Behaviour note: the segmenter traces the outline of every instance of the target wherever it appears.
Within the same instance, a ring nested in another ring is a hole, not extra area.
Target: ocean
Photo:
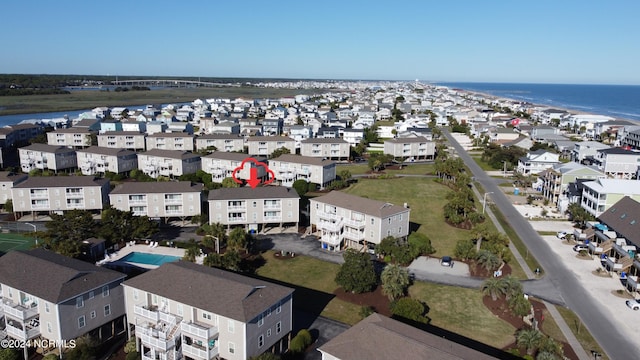
[[[640,122],[640,85],[581,85],[559,84],[530,84],[508,83],[475,83],[453,82],[444,82],[437,85],[485,93],[499,97],[529,102],[530,103],[594,114],[605,115],[620,119],[630,120]]]

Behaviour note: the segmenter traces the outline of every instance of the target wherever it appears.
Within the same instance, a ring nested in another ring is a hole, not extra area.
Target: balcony
[[[247,221],[247,218],[245,217],[229,217],[228,220],[229,223],[243,223]]]
[[[228,211],[242,210],[246,210],[246,205],[247,204],[243,203],[240,205],[228,205],[227,208]]]
[[[192,358],[199,359],[211,359],[215,357],[219,354],[218,341],[214,341],[214,346],[208,349],[202,345],[198,345],[193,343],[189,345],[184,342],[182,346],[182,351],[183,355],[188,356]]]
[[[341,243],[342,239],[340,236],[336,235],[330,235],[326,234],[322,236],[320,240],[323,242],[328,244],[332,246],[337,246]]]
[[[347,238],[351,240],[357,241],[364,240],[365,238],[365,234],[364,232],[354,231],[345,231],[343,234],[344,237]]]
[[[47,190],[44,190],[40,191],[32,191],[30,194],[30,198],[33,199],[48,199],[48,192]]]
[[[319,211],[317,214],[317,215],[320,219],[331,220],[339,220],[341,217],[336,214],[324,212],[325,211]]]
[[[165,204],[182,204],[182,197],[180,196],[176,197],[165,197]]]
[[[321,230],[327,231],[336,233],[341,231],[343,225],[342,221],[337,222],[321,221],[317,224],[317,227]]]
[[[281,215],[264,215],[263,218],[264,221],[281,221],[282,219]]]
[[[12,320],[7,320],[5,329],[7,334],[8,335],[15,339],[24,341],[35,338],[40,335],[39,325],[37,326],[26,326],[22,324]]]
[[[26,320],[37,316],[38,312],[37,307],[26,307],[15,303],[5,298],[2,302],[2,309],[6,315],[8,315],[23,322]]]
[[[129,198],[129,204],[132,205],[140,204],[141,205],[146,205],[147,201],[146,202],[146,198]]]
[[[365,226],[365,222],[364,220],[344,219],[344,224],[350,227],[357,229],[363,229]]]
[[[183,334],[193,336],[207,340],[217,336],[219,332],[217,326],[208,326],[203,324],[183,321],[180,325]]]
[[[159,321],[159,311],[157,311],[156,307],[149,307],[142,305],[135,305],[134,308],[134,314],[139,315],[149,320],[154,323]]]
[[[175,346],[175,338],[169,338],[168,331],[163,331],[151,326],[146,327],[142,325],[137,325],[135,331],[135,335],[139,338],[142,343],[146,345],[163,351],[167,351]]]
[[[263,208],[266,210],[272,209],[273,210],[277,210],[281,209],[281,203],[279,202],[275,202],[277,203],[264,203]]]

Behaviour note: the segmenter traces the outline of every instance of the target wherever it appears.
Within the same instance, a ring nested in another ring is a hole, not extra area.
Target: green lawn
[[[424,164],[412,164],[405,166],[400,170],[385,169],[384,172],[388,174],[397,174],[395,175],[404,174],[418,175],[429,174],[433,174],[434,166],[433,164]],[[338,164],[336,170],[337,175],[341,170],[345,169],[350,171],[352,175],[359,175],[368,173],[370,170],[367,164],[358,164],[352,165]]]
[[[447,201],[446,196],[451,190],[447,187],[435,182],[433,178],[397,178],[395,179],[361,179],[355,184],[344,190],[347,193],[392,203],[401,206],[406,202],[411,209],[410,221],[419,225],[418,232],[424,233],[430,238],[438,256],[451,255],[457,241],[471,236],[469,231],[460,229],[447,225],[444,221],[443,208]]]
[[[294,305],[313,312],[318,311],[322,315],[335,320],[352,325],[363,319],[359,315],[360,306],[346,302],[334,297],[332,294],[338,287],[334,280],[340,265],[305,256],[300,256],[285,261],[274,259],[272,250],[263,254],[266,263],[256,271],[259,276],[280,281],[297,286],[294,301]]]
[[[436,326],[498,348],[502,348],[513,342],[515,329],[509,324],[493,315],[482,303],[482,293],[478,290],[421,282],[417,282],[409,288],[409,295],[426,303],[430,309],[427,315],[431,320],[431,324]]]
[[[607,360],[609,359],[604,352],[597,342],[592,336],[578,317],[574,312],[564,307],[558,306],[557,309],[586,352],[589,354],[591,350],[595,350],[602,354],[601,360]]]
[[[495,169],[487,163],[481,160],[481,153],[480,155],[473,155],[471,156],[474,161],[479,165],[482,170],[487,171],[494,171],[497,169]]]
[[[16,250],[27,250],[32,248],[35,244],[35,238],[30,237],[15,233],[0,233],[0,252],[5,253],[9,251]]]

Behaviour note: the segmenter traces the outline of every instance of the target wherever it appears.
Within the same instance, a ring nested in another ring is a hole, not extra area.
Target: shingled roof
[[[314,198],[311,200],[336,206],[342,208],[352,210],[381,218],[385,218],[392,215],[409,211],[409,209],[381,201],[366,198],[353,195],[338,191],[333,191],[326,195]]]
[[[270,306],[274,305],[280,300],[292,294],[294,290],[290,288],[223,270],[204,266],[185,261],[180,261],[162,264],[159,268],[147,272],[125,282],[126,285],[207,311],[240,321],[247,322],[252,320]]]
[[[614,204],[606,211],[599,216],[598,220],[606,225],[627,240],[632,242],[635,246],[640,246],[640,203],[627,196],[626,196]]]
[[[432,334],[379,314],[374,313],[318,348],[321,352],[329,354],[338,359],[422,359],[445,360],[463,360],[470,359],[481,360],[498,358],[483,353],[443,337]]]
[[[195,184],[189,181],[180,181],[176,182],[125,182],[118,185],[109,194],[135,194],[158,193],[178,193],[201,192],[205,186],[199,183]]]
[[[0,283],[4,284],[52,303],[60,303],[94,289],[98,289],[119,279],[124,279],[127,275],[105,268],[99,267],[89,263],[58,254],[44,249],[35,249],[28,251],[11,251],[0,258]]]
[[[279,186],[265,186],[253,188],[246,187],[234,188],[222,188],[210,191],[208,196],[208,200],[229,200],[252,199],[271,199],[292,198],[299,199],[299,196],[295,190],[291,188]]]

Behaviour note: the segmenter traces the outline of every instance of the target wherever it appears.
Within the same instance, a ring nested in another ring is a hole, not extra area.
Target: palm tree
[[[498,297],[502,296],[506,294],[506,290],[504,282],[497,278],[490,278],[483,283],[481,288],[483,295],[487,296],[491,296],[492,300],[496,301]]]
[[[559,342],[552,338],[546,335],[542,340],[539,346],[539,355],[543,353],[547,353],[551,355],[556,356],[549,359],[561,359],[564,357],[564,353],[563,346]]]
[[[385,267],[381,274],[382,290],[384,294],[388,296],[391,301],[395,300],[405,294],[406,289],[410,283],[409,273],[406,269],[394,264],[390,264]]]
[[[524,329],[517,332],[516,338],[516,343],[517,345],[526,349],[527,354],[532,355],[535,349],[540,345],[544,338],[544,335],[540,331],[533,329]]]
[[[563,358],[553,353],[548,352],[544,351],[541,351],[537,354],[536,359],[537,360],[562,360]]]
[[[506,300],[508,300],[513,297],[523,295],[522,285],[521,285],[520,281],[513,277],[514,276],[509,275],[502,279],[502,281],[506,290],[505,294]]]
[[[220,245],[226,243],[226,230],[223,224],[219,223],[207,224],[203,227],[205,234],[202,240],[202,244],[208,248],[213,249],[219,250]]]
[[[199,254],[199,249],[197,246],[193,245],[193,246],[188,247],[185,251],[183,258],[183,260],[191,262],[195,262],[196,258]]]
[[[476,251],[480,251],[481,244],[483,239],[486,238],[489,232],[488,226],[484,223],[473,227],[471,231],[473,238],[476,242]]]
[[[488,271],[492,271],[497,269],[501,265],[502,261],[499,256],[487,250],[480,250],[476,256],[476,260],[477,264],[481,266]]]
[[[248,243],[247,238],[247,234],[242,227],[235,227],[229,235],[227,242],[230,249],[238,250],[242,249],[246,249]]]

